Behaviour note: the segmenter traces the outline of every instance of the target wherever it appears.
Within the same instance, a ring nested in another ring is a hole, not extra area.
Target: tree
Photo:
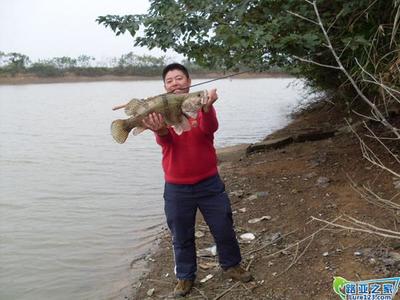
[[[97,22],[110,27],[117,35],[128,32],[135,38],[135,45],[151,48],[159,47],[163,50],[170,48],[203,66],[232,69],[238,66],[246,66],[256,70],[265,70],[272,66],[282,66],[307,79],[310,85],[316,89],[341,91],[345,94],[355,94],[342,72],[333,68],[327,69],[320,66],[334,64],[334,59],[325,44],[320,28],[316,26],[314,11],[309,1],[291,0],[222,0],[218,1],[204,0],[152,0],[148,14],[122,16],[110,15],[97,17]],[[354,58],[358,58],[360,64],[367,70],[381,77],[390,74],[390,80],[394,80],[399,74],[397,67],[395,76],[389,72],[399,58],[399,32],[400,0],[317,0],[321,17],[327,28],[333,45],[340,53],[345,66],[355,77],[357,81],[362,81],[362,73]],[[299,57],[319,63],[320,65],[305,63],[294,57]],[[377,87],[368,87],[370,94],[378,93]],[[138,33],[142,25],[144,34]]]
[[[0,52],[0,65],[1,65],[4,72],[9,73],[14,76],[15,74],[20,73],[25,71],[29,63],[30,65],[30,60],[28,56],[26,55],[14,52],[8,53]]]
[[[95,61],[95,59],[94,57],[82,54],[83,55],[78,56],[77,61],[77,66],[84,68],[87,68],[91,66],[91,62],[94,61]]]
[[[59,69],[69,69],[75,67],[76,67],[77,61],[77,59],[69,57],[64,56],[62,57],[54,57],[51,61],[54,66]]]

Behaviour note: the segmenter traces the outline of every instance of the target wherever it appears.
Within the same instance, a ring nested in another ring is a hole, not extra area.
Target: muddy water
[[[0,86],[0,299],[120,299],[129,294],[129,285],[142,273],[142,266],[129,267],[131,260],[147,251],[151,246],[156,234],[164,224],[162,193],[163,177],[160,165],[160,150],[149,131],[135,137],[130,137],[125,145],[116,144],[108,133],[111,120],[123,117],[123,111],[113,112],[110,108],[133,97],[145,97],[163,92],[160,81],[131,82],[104,82]],[[217,87],[220,99],[215,103],[221,127],[215,139],[218,147],[259,140],[269,133],[284,126],[289,120],[287,115],[300,99],[301,88],[287,87],[294,79],[235,79],[218,81],[201,88]]]

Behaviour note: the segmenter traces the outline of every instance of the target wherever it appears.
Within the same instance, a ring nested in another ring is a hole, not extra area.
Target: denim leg
[[[165,202],[164,208],[167,220],[167,223],[173,238],[173,243],[175,263],[175,274],[178,279],[185,279],[194,280],[196,275],[197,266],[196,261],[195,236],[195,219],[197,208],[195,199],[190,198],[191,192],[190,187],[186,185],[176,185],[167,183],[165,184],[164,197]]]
[[[223,269],[238,265],[241,261],[241,257],[240,250],[234,229],[230,201],[226,193],[224,184],[218,175],[200,184],[203,186],[198,186],[200,198],[198,198],[198,206],[205,220],[208,225],[216,243],[220,264]]]

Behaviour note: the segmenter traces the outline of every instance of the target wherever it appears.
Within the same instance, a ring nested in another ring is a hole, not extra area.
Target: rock
[[[244,213],[248,210],[244,207],[245,208],[242,208],[238,209],[239,212]]]
[[[200,280],[201,283],[205,283],[206,282],[212,278],[213,278],[213,275],[212,274],[208,274],[207,276]]]
[[[331,180],[329,178],[321,176],[321,177],[318,178],[316,184],[318,186],[324,188],[328,187]]]
[[[245,233],[240,235],[240,239],[244,241],[251,241],[255,239],[255,235],[252,233]]]
[[[252,224],[257,223],[263,220],[270,220],[271,218],[271,216],[263,216],[259,218],[255,218],[248,220],[248,223]]]
[[[247,147],[246,152],[247,155],[250,154],[254,152],[262,152],[269,149],[276,149],[281,148],[293,142],[293,138],[291,137],[282,137],[284,138],[271,139],[259,143],[251,144],[251,145]]]
[[[269,193],[268,191],[260,191],[262,192],[257,192],[256,194],[257,198],[263,198],[268,197]]]
[[[252,195],[245,199],[248,201],[252,201],[257,199],[257,195],[255,194]]]
[[[322,255],[322,256],[327,257],[329,254],[329,252],[324,252]]]
[[[238,190],[236,191],[230,192],[229,195],[231,196],[235,196],[240,198],[244,195],[244,191],[242,190]]]
[[[197,256],[200,257],[211,257],[216,256],[217,252],[217,249],[215,244],[214,246],[207,248],[201,249],[197,251]]]
[[[152,288],[148,290],[146,294],[151,297],[154,293],[155,289],[153,288]]]
[[[363,254],[359,251],[355,251],[354,254],[356,256],[360,256]]]
[[[400,266],[400,254],[396,252],[392,251],[388,253],[386,258],[382,259],[386,266],[391,267],[396,267]]]
[[[400,189],[400,179],[399,178],[395,178],[393,181],[394,188],[398,190]]]
[[[305,180],[308,180],[318,175],[317,174],[316,172],[312,172],[310,173],[309,173],[303,176],[304,181]]]
[[[274,243],[281,239],[281,233],[279,232],[275,232],[277,233],[273,233],[268,235],[264,237],[264,241],[272,243]]]
[[[390,251],[388,255],[393,259],[396,261],[400,261],[400,253],[394,252],[396,251]]]

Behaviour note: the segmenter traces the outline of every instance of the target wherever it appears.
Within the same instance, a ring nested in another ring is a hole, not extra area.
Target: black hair
[[[165,80],[166,74],[170,71],[175,70],[179,70],[183,72],[187,78],[190,78],[189,73],[186,67],[181,64],[177,63],[171,63],[164,68],[162,72],[162,78],[164,82]]]

